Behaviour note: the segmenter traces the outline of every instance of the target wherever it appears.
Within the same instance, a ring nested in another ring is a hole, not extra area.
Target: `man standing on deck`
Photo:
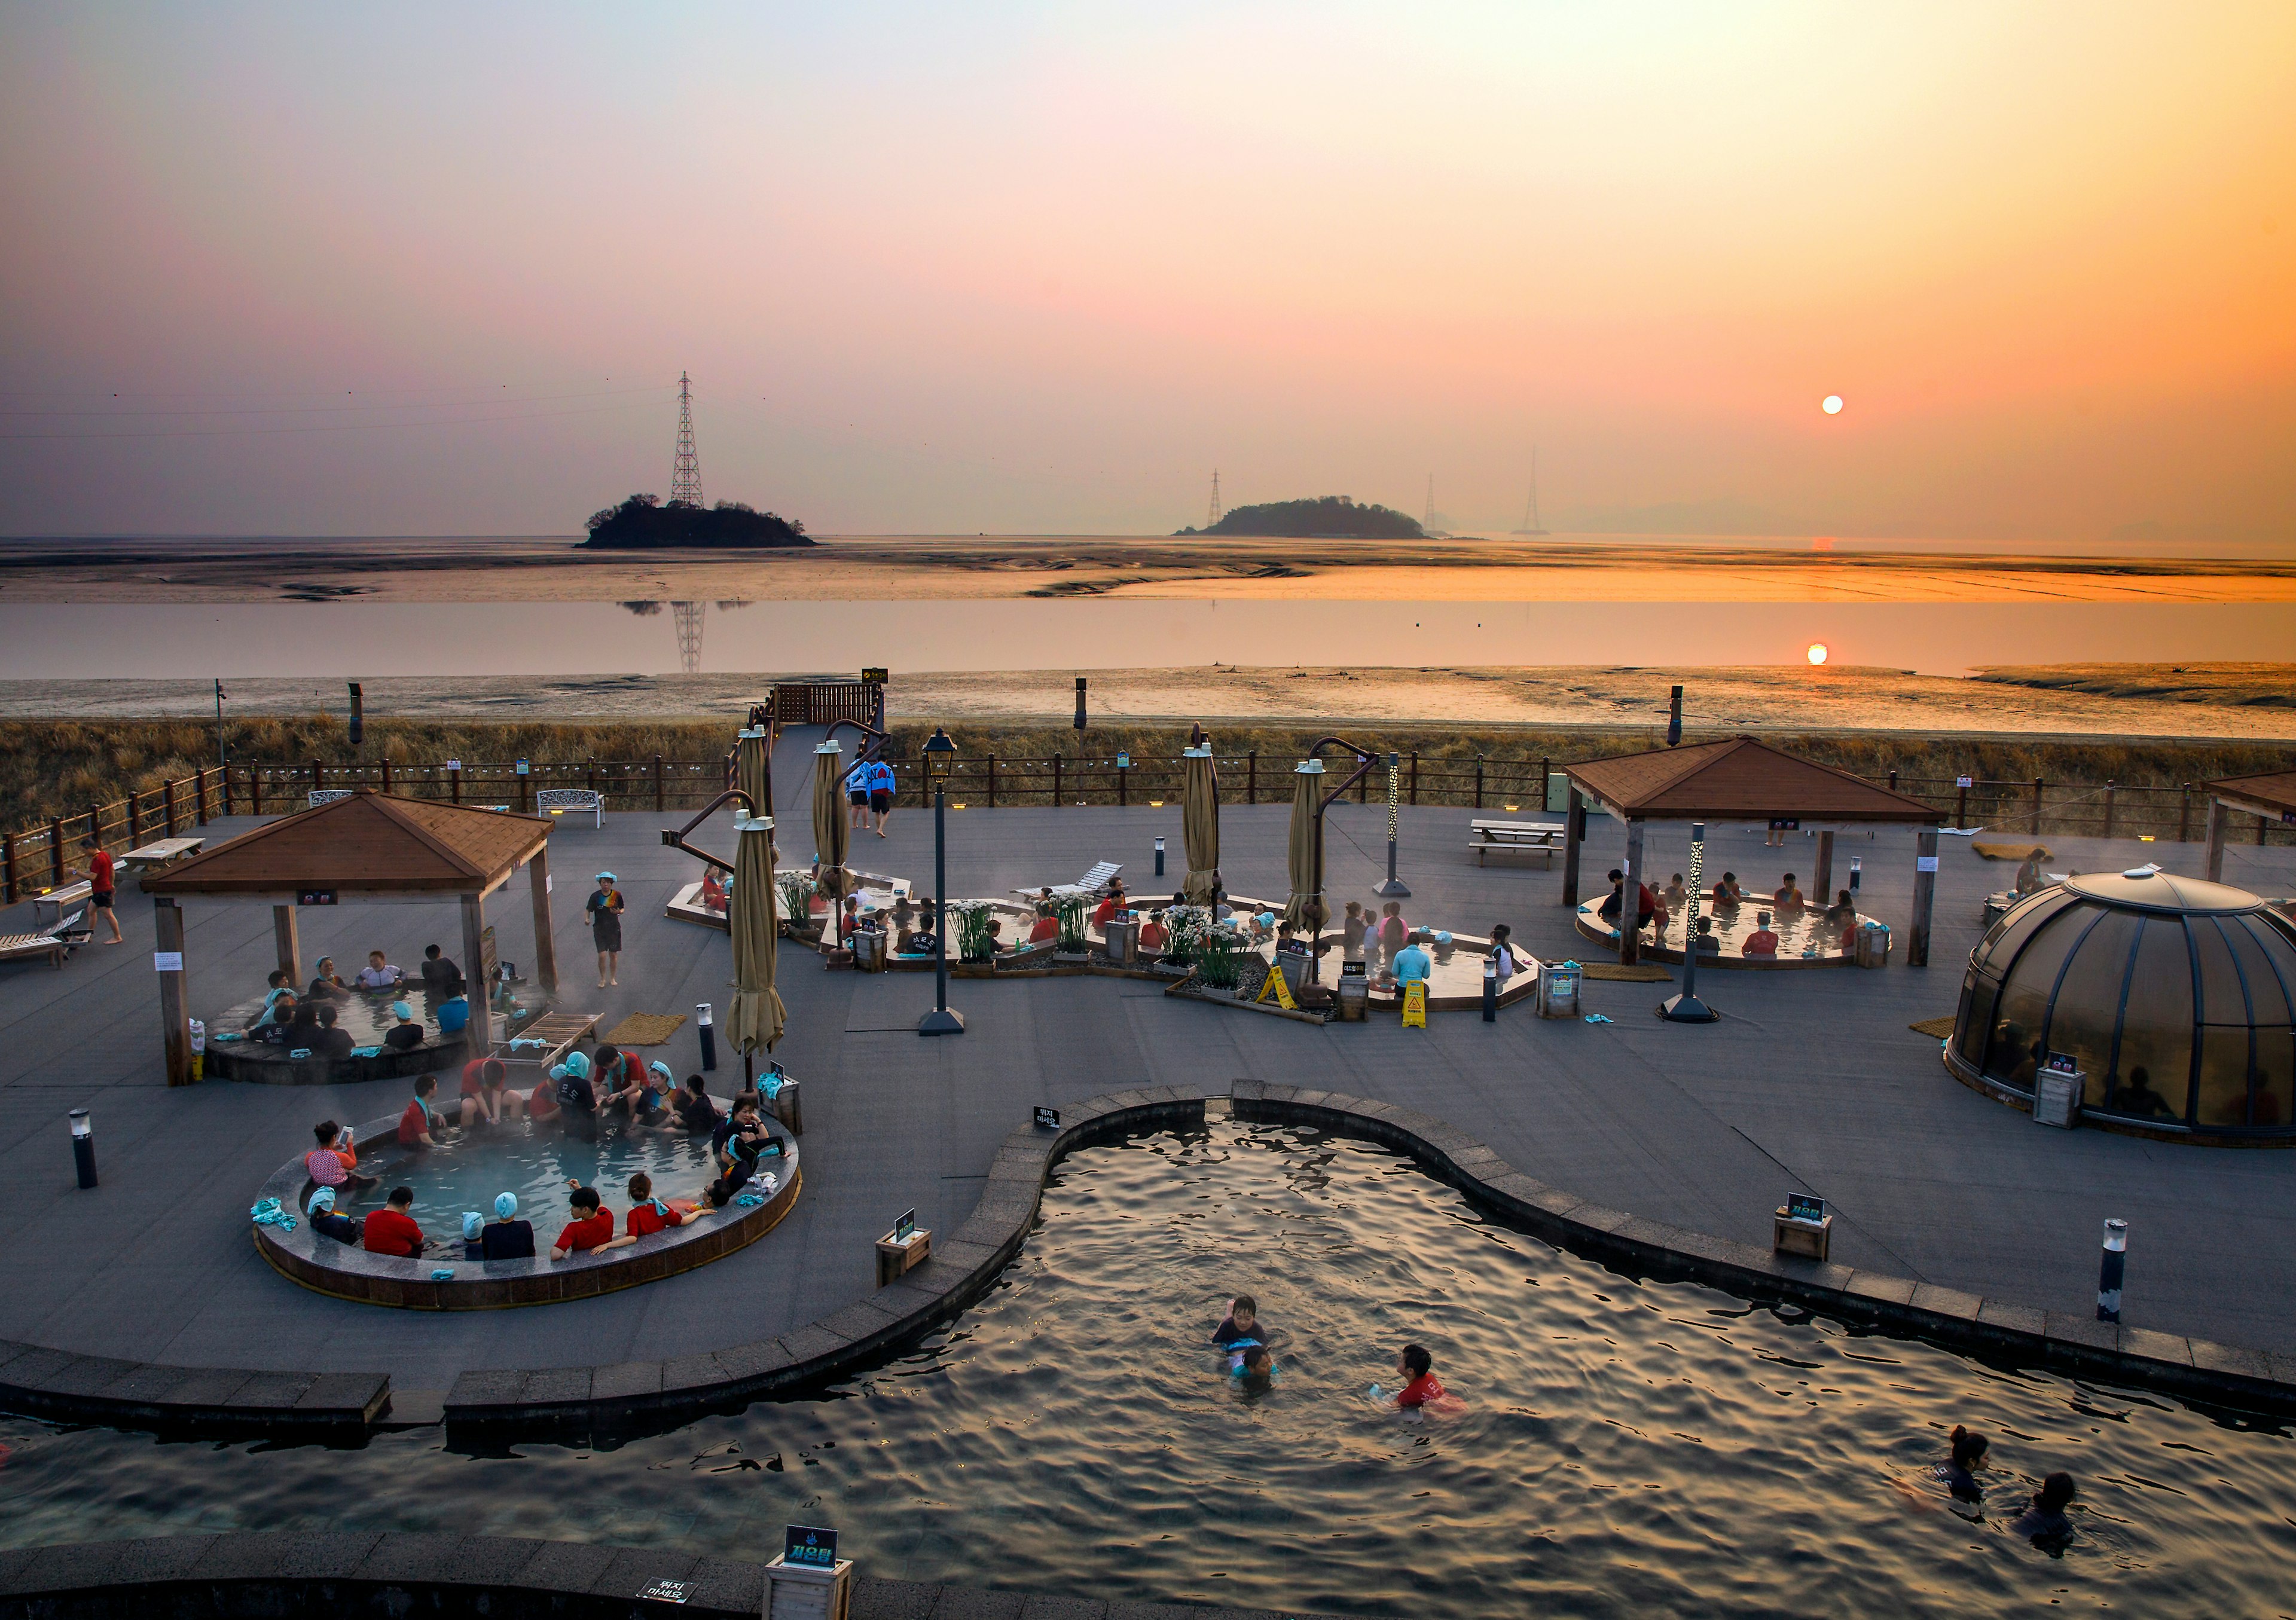
[[[882,758],[870,762],[868,768],[869,808],[876,819],[875,833],[881,838],[886,837],[885,829],[887,819],[892,807],[896,787],[896,775],[892,766]]]
[[[101,912],[109,924],[112,937],[103,944],[124,943],[115,908],[115,863],[95,838],[83,839],[83,848],[88,852],[88,878],[91,892],[91,912]],[[91,915],[90,929],[93,937],[93,919]]]
[[[857,762],[842,781],[849,803],[849,825],[850,830],[866,830],[869,806],[870,766],[867,761]]]

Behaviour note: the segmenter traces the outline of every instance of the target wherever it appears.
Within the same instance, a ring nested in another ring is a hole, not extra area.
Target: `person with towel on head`
[[[619,878],[609,870],[596,874],[597,888],[586,899],[586,908],[593,930],[594,946],[598,956],[599,987],[618,985],[618,963],[622,946],[621,918],[626,904],[617,887]]]
[[[315,1231],[340,1242],[355,1247],[362,1245],[364,1235],[363,1224],[358,1219],[336,1211],[337,1190],[331,1186],[321,1186],[311,1194],[308,1213]]]
[[[383,1044],[388,1048],[398,1051],[407,1051],[422,1045],[426,1037],[425,1027],[414,1018],[411,1004],[402,1000],[391,1002],[390,1009],[396,1021],[392,1028],[385,1034]]]
[[[519,1204],[515,1194],[506,1191],[499,1195],[494,1202],[494,1216],[483,1226],[480,1240],[482,1260],[532,1259],[536,1257],[531,1223],[516,1218]]]

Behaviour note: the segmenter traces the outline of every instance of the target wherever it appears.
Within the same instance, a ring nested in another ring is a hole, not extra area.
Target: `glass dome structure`
[[[2007,1100],[2030,1101],[2037,1068],[2053,1055],[2069,1056],[2085,1078],[2082,1109],[2087,1122],[2182,1139],[2248,1142],[2296,1136],[2296,928],[2252,894],[2220,884],[2144,870],[2077,876],[2022,900],[1998,920],[1972,952],[1945,1060],[1963,1082]]]

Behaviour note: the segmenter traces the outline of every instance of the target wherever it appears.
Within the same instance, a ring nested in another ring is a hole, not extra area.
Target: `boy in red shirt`
[[[91,838],[83,840],[83,848],[88,851],[88,879],[91,893],[91,911],[101,913],[109,924],[112,937],[106,943],[123,943],[123,938],[115,909],[115,862],[96,839]],[[89,926],[93,933],[93,918]]]
[[[1455,1403],[1431,1370],[1431,1356],[1426,1349],[1414,1344],[1405,1346],[1398,1363],[1397,1371],[1406,1382],[1392,1397],[1400,1411],[1428,1410],[1442,1411]]]
[[[636,1241],[633,1236],[615,1237],[615,1222],[610,1211],[602,1208],[598,1194],[591,1188],[577,1186],[570,1197],[572,1220],[563,1228],[551,1252],[551,1259],[558,1262],[577,1252],[600,1252],[629,1245]]]
[[[400,1186],[390,1192],[386,1207],[367,1213],[364,1222],[362,1248],[370,1252],[409,1257],[421,1257],[426,1242],[421,1228],[407,1213],[414,1199],[411,1187]]]
[[[500,1059],[488,1057],[465,1063],[461,1078],[460,1124],[466,1128],[481,1122],[491,1125],[515,1118],[523,1102],[523,1093],[507,1087],[506,1068]]]
[[[433,1133],[444,1131],[444,1124],[433,1110],[429,1100],[439,1089],[436,1076],[425,1075],[417,1079],[414,1098],[402,1114],[398,1125],[398,1140],[403,1147],[429,1149],[438,1146]]]

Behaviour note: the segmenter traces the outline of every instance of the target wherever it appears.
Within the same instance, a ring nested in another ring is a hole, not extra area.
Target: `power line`
[[[140,440],[185,437],[252,436],[334,432],[357,432],[398,429],[472,425],[489,422],[537,421],[632,409],[634,404],[586,407],[575,410],[542,413],[518,413],[472,417],[440,417],[398,421],[317,424],[287,427],[225,427],[210,429],[167,430],[154,432],[110,432],[0,433],[0,443],[73,439],[106,440]]]
[[[125,419],[152,417],[322,413],[325,413],[469,409],[499,404],[521,405],[663,392],[669,385],[661,384],[635,389],[609,389],[542,396],[514,396],[508,399],[475,399],[422,402],[195,407],[160,410],[46,410],[0,407],[0,417]],[[355,391],[346,390],[347,397],[355,397]]]

